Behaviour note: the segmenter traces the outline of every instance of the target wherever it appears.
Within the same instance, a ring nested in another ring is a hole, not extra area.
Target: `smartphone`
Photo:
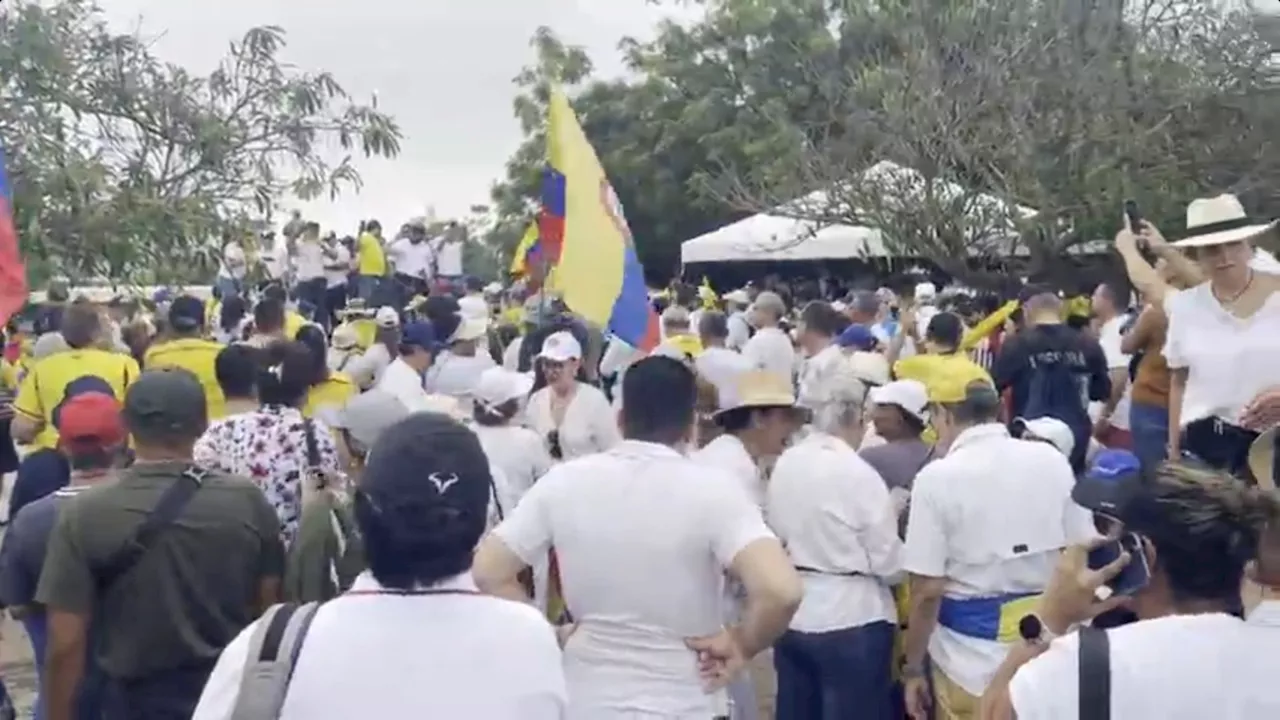
[[[1088,567],[1092,570],[1098,570],[1113,562],[1124,552],[1129,552],[1131,559],[1116,577],[1112,578],[1107,584],[1115,595],[1132,595],[1146,586],[1150,579],[1150,573],[1140,536],[1135,533],[1129,532],[1121,535],[1119,539],[1108,542],[1090,551],[1087,559]]]
[[[1133,200],[1126,200],[1123,205],[1125,214],[1131,231],[1135,233],[1140,232],[1142,225],[1142,218],[1138,208],[1137,203]]]

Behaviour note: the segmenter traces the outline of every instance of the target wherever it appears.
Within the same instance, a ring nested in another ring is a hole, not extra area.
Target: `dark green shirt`
[[[256,617],[261,581],[283,576],[284,553],[278,517],[259,488],[247,479],[212,471],[175,521],[160,531],[154,543],[134,567],[105,589],[98,585],[108,562],[128,542],[164,492],[189,465],[183,463],[143,464],[122,472],[119,482],[85,491],[64,505],[53,530],[36,597],[51,610],[92,616],[97,634],[96,658],[108,676],[123,680],[142,678],[163,671],[214,662],[224,647]]]

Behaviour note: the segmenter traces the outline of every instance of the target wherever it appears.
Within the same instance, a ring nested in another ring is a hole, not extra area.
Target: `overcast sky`
[[[488,186],[501,175],[504,162],[520,143],[520,130],[511,112],[512,78],[534,58],[528,41],[539,24],[552,26],[565,41],[586,46],[600,76],[616,76],[623,71],[617,43],[623,36],[650,37],[656,22],[671,11],[649,5],[643,0],[364,0],[328,3],[311,0],[98,0],[118,30],[140,29],[145,36],[160,36],[154,51],[162,58],[205,74],[225,54],[228,41],[255,25],[276,24],[288,30],[287,61],[306,69],[331,71],[352,95],[368,98],[376,91],[381,107],[396,117],[405,135],[401,155],[394,160],[363,160],[359,166],[366,184],[360,194],[349,193],[334,203],[313,203],[307,214],[339,232],[353,232],[359,219],[373,217],[394,225],[432,205],[443,216],[462,214],[473,204],[488,202]]]

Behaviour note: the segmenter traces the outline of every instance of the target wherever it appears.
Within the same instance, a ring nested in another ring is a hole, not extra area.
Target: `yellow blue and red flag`
[[[3,145],[0,143],[0,326],[4,325],[25,304],[28,294],[28,288],[25,267],[22,258],[14,220],[12,201],[12,194],[5,169],[5,155]]]
[[[659,340],[659,323],[648,297],[643,271],[622,206],[562,89],[554,87],[550,93],[548,123],[548,165],[543,178],[539,227],[538,252],[545,253],[543,263],[555,269],[556,286],[569,308],[642,352],[654,348]]]

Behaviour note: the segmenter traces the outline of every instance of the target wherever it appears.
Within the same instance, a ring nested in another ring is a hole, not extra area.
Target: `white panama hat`
[[[1249,219],[1239,199],[1234,195],[1225,193],[1214,197],[1193,200],[1187,207],[1186,236],[1172,244],[1176,247],[1202,247],[1228,244],[1247,240],[1267,232],[1276,226],[1276,221],[1260,223]]]

